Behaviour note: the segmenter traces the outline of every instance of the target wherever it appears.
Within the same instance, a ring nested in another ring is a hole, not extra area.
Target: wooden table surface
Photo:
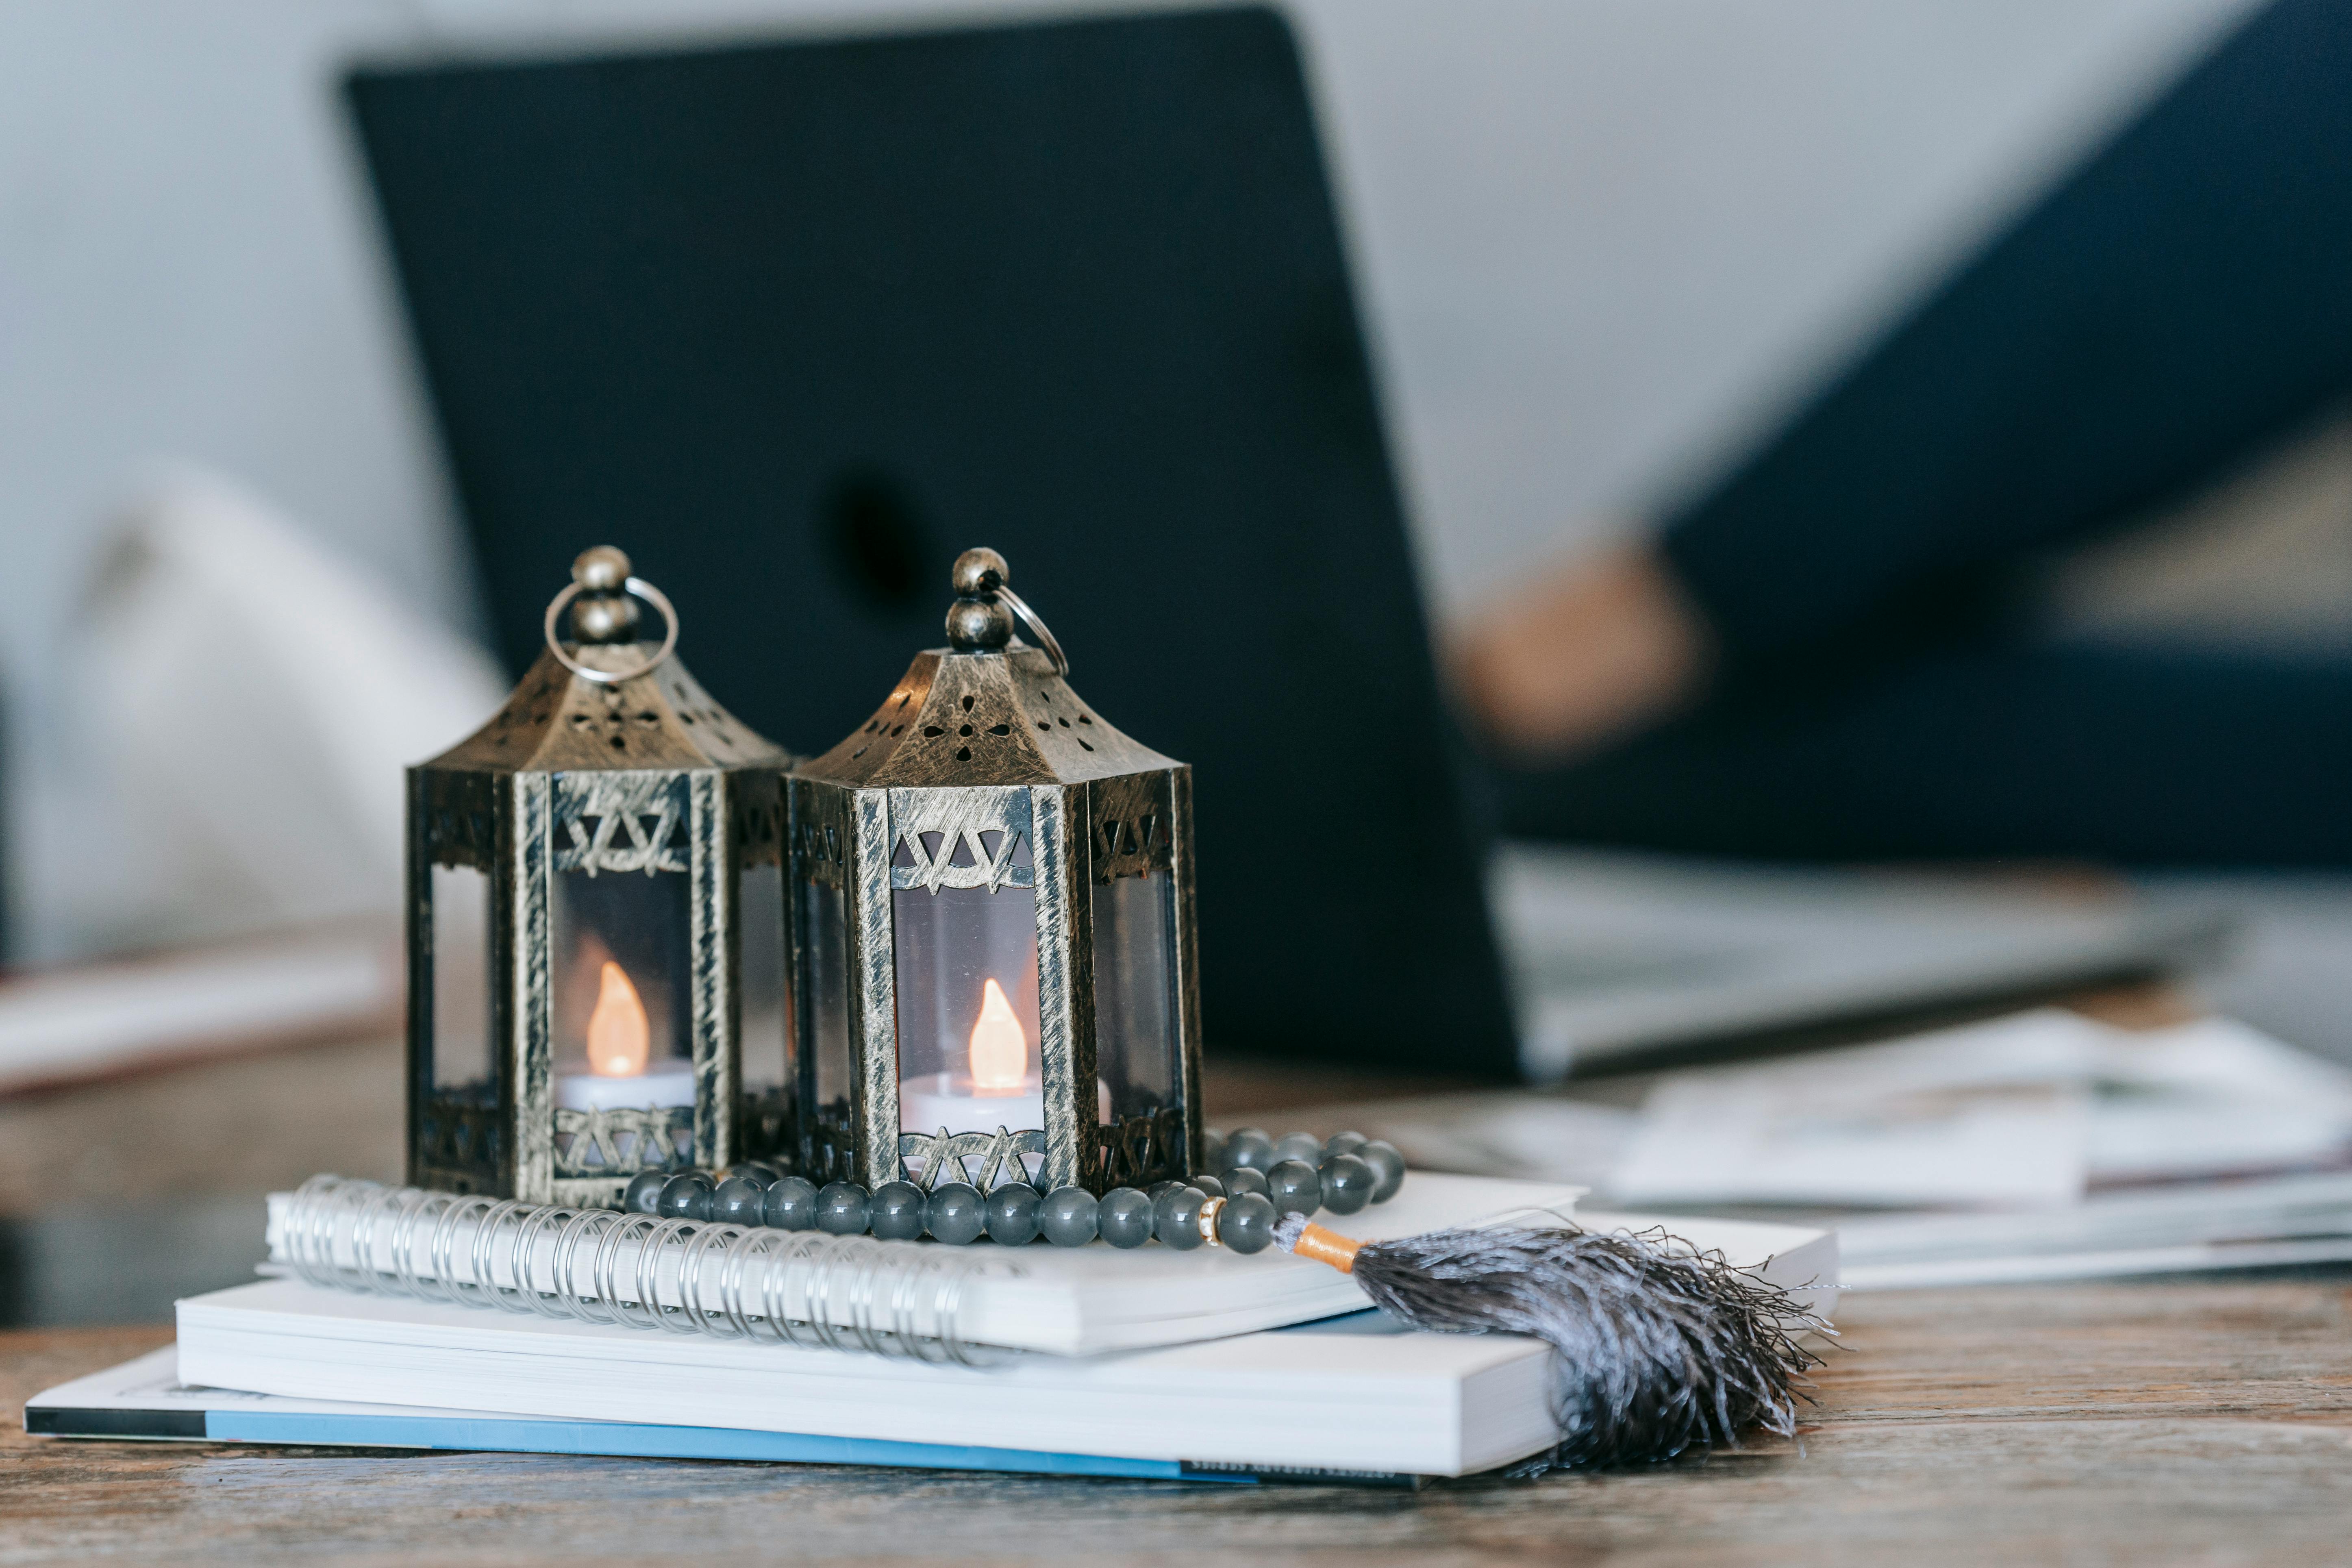
[[[1419,1493],[1018,1478],[754,1464],[55,1441],[25,1437],[15,1413],[28,1394],[166,1342],[163,1326],[0,1331],[0,1563],[657,1563],[842,1560],[966,1564],[989,1562],[1443,1563],[1526,1560],[1601,1563],[2293,1563],[2352,1561],[2352,1271],[1849,1297],[1837,1314],[1843,1335],[1801,1436],[1643,1473],[1439,1484]],[[397,1174],[398,1046],[382,1039],[319,1047],[0,1103],[0,1241],[60,1268],[79,1258],[100,1275],[98,1302],[152,1241],[217,1208],[258,1230],[259,1194],[325,1166],[354,1174]],[[1289,1122],[1285,1109],[1431,1087],[1212,1061],[1206,1096],[1212,1112]]]
[[[1437,1484],[1417,1494],[1307,1488],[1029,1479],[828,1467],[63,1441],[0,1435],[0,1563],[604,1563],[779,1562],[1324,1563],[1541,1562],[1685,1564],[2315,1563],[2352,1561],[2352,1275],[1898,1293],[1849,1298],[1839,1315],[1844,1340],[1799,1438],[1640,1473]],[[9,1402],[165,1342],[159,1330],[24,1331],[0,1336],[0,1397]]]

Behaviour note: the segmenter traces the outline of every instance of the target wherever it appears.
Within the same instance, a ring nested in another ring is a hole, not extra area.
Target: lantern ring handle
[[[637,668],[615,674],[585,667],[566,653],[559,638],[557,627],[562,614],[583,590],[579,582],[570,583],[551,601],[543,618],[543,630],[547,646],[562,664],[578,677],[601,685],[616,685],[649,673],[668,658],[676,647],[679,628],[678,618],[670,602],[663,593],[643,578],[629,576],[624,585],[625,591],[651,604],[665,618],[667,633],[658,649]]]
[[[1006,605],[1037,642],[1052,662],[1057,678],[1066,678],[1070,669],[1070,662],[1058,641],[1034,610],[1008,585],[1000,581],[992,591],[996,598]]]

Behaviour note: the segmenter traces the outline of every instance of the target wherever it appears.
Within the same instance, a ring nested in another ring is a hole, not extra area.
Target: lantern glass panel
[[[691,1060],[688,977],[690,960],[689,878],[685,874],[574,870],[553,875],[550,928],[552,1067],[560,1080],[568,1074],[626,1079],[677,1069]],[[627,1096],[611,1103],[646,1104],[652,1101]]]
[[[788,1027],[782,868],[775,863],[746,866],[739,880],[738,929],[740,1024],[739,1068],[746,1110],[747,1156],[757,1157],[778,1152],[787,1121],[790,1050]]]
[[[1007,882],[996,887],[906,888],[893,890],[894,948],[901,1128],[908,1132],[1034,1131],[1044,1125],[1038,994],[1038,958],[1035,891]],[[976,864],[969,846],[960,842],[949,861],[952,868]],[[1010,864],[1018,868],[1032,864],[1025,838],[1016,844]],[[913,866],[917,858],[902,839],[894,864]],[[939,855],[938,835],[926,835],[926,858]]]
[[[1177,1099],[1177,1049],[1173,991],[1172,889],[1165,870],[1141,876],[1126,876],[1092,887],[1092,905],[1097,1062],[1109,1117],[1118,1121],[1173,1106]]]
[[[475,868],[435,865],[430,873],[432,1011],[431,1018],[432,1084],[436,1093],[493,1104],[498,1099],[498,1061],[492,1048],[489,935],[490,883],[488,875]]]
[[[815,1146],[803,1157],[806,1171],[828,1176],[847,1175],[853,1068],[850,1041],[846,900],[843,889],[815,880],[800,884],[808,1047],[811,1054],[805,1079],[811,1097]]]

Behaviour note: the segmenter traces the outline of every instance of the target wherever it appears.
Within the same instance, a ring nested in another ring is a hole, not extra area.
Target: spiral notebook
[[[608,1212],[538,1209],[323,1177],[270,1199],[268,1271],[351,1289],[604,1322],[954,1359],[967,1344],[1077,1356],[1232,1336],[1360,1310],[1367,1300],[1350,1277],[1287,1254],[1146,1248],[963,1247],[656,1221]],[[1361,1241],[1512,1220],[1567,1224],[1581,1187],[1416,1172],[1391,1203],[1318,1221]]]
[[[1193,1341],[1084,1357],[1009,1352],[975,1366],[575,1321],[271,1279],[180,1302],[178,1374],[183,1383],[299,1400],[417,1406],[534,1419],[882,1444],[976,1446],[1043,1458],[1025,1468],[1076,1469],[1080,1459],[1201,1468],[1459,1476],[1513,1462],[1553,1443],[1550,1351],[1539,1342],[1513,1336],[1408,1332],[1369,1311],[1345,1276],[1336,1320],[1206,1340],[1199,1325],[1244,1314],[1250,1287],[1182,1282],[1181,1272],[1217,1257],[1030,1249],[1041,1271],[1091,1258],[1154,1277],[1174,1332]],[[1835,1235],[1796,1227],[1676,1218],[1675,1233],[1795,1292],[1800,1304],[1826,1316],[1835,1299]],[[1290,1258],[1258,1256],[1260,1279],[1320,1268]],[[1616,1215],[1583,1216],[1591,1228],[1647,1228],[1654,1220]],[[795,1458],[793,1453],[719,1452],[723,1440],[703,1437],[704,1457]],[[909,1454],[862,1462],[959,1464]],[[614,1440],[614,1434],[571,1433],[566,1442]]]

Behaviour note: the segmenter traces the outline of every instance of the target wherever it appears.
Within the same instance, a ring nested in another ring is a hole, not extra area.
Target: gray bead
[[[1208,1170],[1222,1170],[1224,1165],[1225,1135],[1220,1129],[1203,1129],[1202,1163]]]
[[[1161,1243],[1176,1250],[1190,1250],[1206,1245],[1200,1230],[1200,1217],[1208,1197],[1194,1187],[1178,1185],[1161,1194],[1152,1205],[1152,1233]]]
[[[1103,1195],[1098,1204],[1098,1224],[1101,1238],[1115,1247],[1131,1248],[1142,1246],[1151,1238],[1154,1216],[1152,1202],[1145,1193],[1123,1186]]]
[[[759,1182],[764,1188],[782,1177],[782,1171],[764,1162],[744,1162],[732,1166],[728,1173],[731,1176],[741,1176]]]
[[[1404,1156],[1389,1142],[1376,1140],[1366,1143],[1353,1152],[1355,1156],[1372,1167],[1378,1179],[1370,1200],[1375,1204],[1385,1203],[1394,1196],[1402,1185],[1406,1173]]]
[[[921,1188],[906,1181],[893,1181],[877,1187],[872,1194],[868,1222],[872,1235],[887,1240],[914,1240],[920,1237],[925,1226],[927,1196]]]
[[[1230,1198],[1220,1212],[1215,1225],[1220,1242],[1232,1252],[1252,1254],[1265,1249],[1273,1240],[1279,1216],[1271,1201],[1259,1194],[1251,1193]]]
[[[1322,1140],[1305,1132],[1295,1132],[1285,1136],[1275,1143],[1276,1161],[1297,1160],[1310,1165],[1318,1165],[1325,1156]]]
[[[1033,1186],[1024,1183],[1003,1183],[992,1189],[985,1198],[985,1228],[992,1240],[1004,1246],[1025,1246],[1039,1234],[1039,1212],[1043,1198]]]
[[[1244,1168],[1265,1171],[1275,1163],[1274,1142],[1263,1130],[1253,1127],[1236,1129],[1227,1136],[1223,1152],[1223,1164],[1225,1169]]]
[[[1221,1179],[1226,1195],[1230,1197],[1245,1194],[1265,1194],[1268,1189],[1265,1172],[1254,1169],[1234,1167],[1225,1170]]]
[[[1166,1192],[1187,1184],[1174,1179],[1164,1179],[1153,1183],[1144,1189],[1148,1196],[1156,1203]]]
[[[669,1179],[669,1173],[663,1171],[645,1171],[632,1178],[625,1191],[621,1207],[625,1213],[651,1215],[658,1213],[659,1193]]]
[[[817,1228],[834,1236],[861,1235],[869,1226],[871,1207],[869,1195],[862,1186],[845,1182],[828,1184],[818,1194],[815,1217]]]
[[[1339,1153],[1353,1152],[1369,1141],[1361,1132],[1349,1131],[1337,1133],[1324,1142],[1323,1149],[1323,1157],[1327,1159]]]
[[[1266,1173],[1268,1197],[1279,1213],[1311,1215],[1320,1207],[1322,1200],[1321,1178],[1316,1167],[1300,1161],[1286,1160],[1276,1163]]]
[[[717,1186],[710,1200],[711,1216],[717,1221],[746,1226],[757,1226],[762,1225],[766,1186],[763,1183],[739,1174],[730,1176]]]
[[[966,1183],[942,1183],[931,1191],[926,1207],[926,1227],[931,1236],[942,1243],[967,1246],[985,1232],[984,1201],[978,1190]]]
[[[1325,1161],[1319,1173],[1323,1205],[1336,1215],[1348,1215],[1360,1211],[1369,1204],[1379,1179],[1370,1163],[1352,1154],[1340,1154]]]
[[[1222,1180],[1216,1177],[1203,1174],[1188,1178],[1188,1184],[1211,1197],[1215,1197],[1227,1195]]]
[[[687,1172],[670,1177],[659,1193],[656,1211],[662,1217],[709,1220],[710,1216],[710,1198],[715,1186],[709,1176],[699,1172]]]
[[[1088,1190],[1074,1185],[1057,1189],[1044,1199],[1040,1210],[1040,1228],[1049,1243],[1058,1247],[1081,1247],[1095,1239],[1098,1230],[1097,1200]]]
[[[772,1228],[797,1231],[814,1228],[818,1190],[813,1183],[797,1176],[785,1176],[770,1184],[766,1194],[762,1212],[765,1225]]]

